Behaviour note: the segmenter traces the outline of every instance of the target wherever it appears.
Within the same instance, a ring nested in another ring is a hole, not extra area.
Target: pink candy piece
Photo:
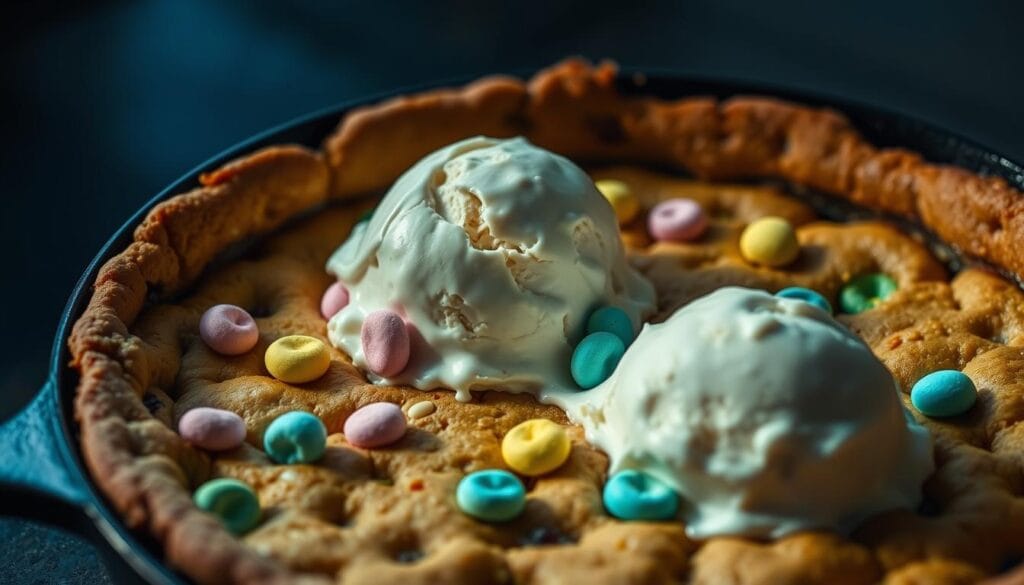
[[[405,433],[407,424],[405,417],[399,406],[389,402],[376,402],[360,408],[350,415],[344,424],[343,431],[347,441],[354,446],[362,448],[374,448],[383,446],[393,443],[401,438]]]
[[[708,225],[707,217],[699,204],[691,199],[675,198],[660,203],[653,208],[648,217],[648,228],[650,233],[657,241],[690,241],[699,238],[704,232]]]
[[[226,355],[237,355],[245,353],[252,349],[258,341],[259,335],[257,324],[250,314],[240,307],[227,304],[220,304],[212,307],[205,312],[201,318],[199,325],[200,336],[211,349],[218,353]]]
[[[361,331],[361,345],[366,365],[371,372],[383,377],[393,376],[405,369],[410,357],[410,336],[405,322],[396,312],[388,310],[377,310],[366,315]]]
[[[205,450],[220,451],[234,448],[242,444],[246,436],[246,426],[244,420],[238,415],[233,412],[209,407],[199,407],[188,411],[181,418],[178,425],[179,434],[189,443]]]
[[[349,303],[349,293],[345,286],[340,282],[334,282],[325,292],[322,298],[321,305],[321,312],[324,318],[329,320]]]

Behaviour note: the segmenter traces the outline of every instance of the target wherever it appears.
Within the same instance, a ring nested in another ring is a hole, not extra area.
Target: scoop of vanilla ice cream
[[[328,322],[329,339],[365,370],[359,335],[365,314],[378,309],[394,309],[418,331],[408,368],[393,378],[374,381],[408,384],[421,389],[444,387],[455,389],[459,400],[470,400],[470,389],[495,389],[516,392],[576,388],[568,371],[572,350],[581,337],[589,311],[608,304],[622,308],[638,328],[643,316],[654,309],[654,288],[626,263],[614,212],[585,172],[568,160],[520,139],[500,140],[478,137],[459,142],[428,155],[398,179],[367,223],[357,225],[349,239],[332,255],[326,267],[348,287],[351,302]]]
[[[850,530],[870,515],[887,509],[914,507],[920,502],[922,484],[933,468],[930,434],[912,419],[900,402],[897,386],[889,371],[858,338],[820,309],[799,300],[778,298],[758,290],[724,288],[690,303],[661,324],[646,326],[626,353],[612,377],[598,388],[574,395],[556,393],[548,399],[566,408],[571,418],[584,426],[588,438],[609,454],[613,472],[628,468],[641,469],[672,485],[681,494],[688,535],[697,538],[728,534],[775,538],[797,530],[818,528]]]

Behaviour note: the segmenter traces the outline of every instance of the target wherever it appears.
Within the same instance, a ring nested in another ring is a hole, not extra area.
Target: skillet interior
[[[239,155],[269,144],[289,142],[315,147],[334,127],[339,117],[354,104],[346,104],[325,110],[262,134],[233,148],[201,165],[167,188],[131,218],[103,248],[77,285],[60,323],[51,366],[51,385],[44,391],[59,408],[58,444],[72,468],[72,479],[80,482],[95,514],[94,521],[109,527],[103,537],[120,544],[118,552],[138,568],[146,566],[146,579],[155,582],[171,582],[181,579],[160,563],[161,554],[153,541],[127,530],[88,479],[82,464],[73,427],[73,402],[77,380],[77,374],[66,366],[70,358],[64,343],[74,322],[81,313],[90,293],[90,286],[103,262],[127,245],[133,228],[156,203],[193,186],[197,175]],[[869,107],[803,93],[734,83],[687,79],[665,75],[646,76],[641,84],[627,73],[620,76],[621,89],[626,93],[637,92],[672,98],[690,95],[712,95],[719,97],[755,93],[773,95],[803,103],[830,106],[845,113],[868,140],[880,146],[901,146],[920,152],[927,160],[954,164],[982,174],[1001,176],[1019,189],[1024,189],[1024,172],[1021,167],[996,154],[963,139],[909,118],[882,112]],[[360,103],[376,101],[381,96]]]

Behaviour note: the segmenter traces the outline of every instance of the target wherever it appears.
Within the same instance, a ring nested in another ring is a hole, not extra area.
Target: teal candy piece
[[[872,308],[890,296],[898,287],[897,283],[889,276],[879,273],[872,273],[859,276],[853,279],[843,286],[840,292],[839,299],[840,308],[844,313],[856,314]]]
[[[468,515],[481,520],[492,522],[507,521],[519,515],[525,507],[525,489],[518,477],[508,471],[494,469],[474,472],[461,479],[456,492],[456,501],[461,510]]]
[[[816,291],[802,287],[788,287],[775,293],[776,297],[801,300],[817,307],[830,314],[834,313],[833,312],[831,305],[825,297]]]
[[[616,334],[600,331],[586,336],[575,349],[571,359],[570,369],[572,376],[578,385],[584,389],[590,389],[605,381],[613,372],[625,352],[625,346],[622,341]]]
[[[624,520],[668,520],[675,516],[679,507],[679,497],[670,486],[650,475],[638,470],[626,470],[613,475],[606,484],[603,491],[604,506],[611,515]]]
[[[301,411],[292,411],[277,417],[268,427],[264,435],[264,448],[269,457],[276,462],[284,464],[309,463],[318,460],[325,451],[327,434],[325,426],[316,415]]]
[[[632,323],[628,315],[621,308],[608,306],[600,308],[592,312],[587,322],[586,333],[606,332],[616,335],[623,343],[626,348],[631,344],[634,338],[634,331]]]
[[[221,478],[209,481],[201,485],[194,494],[193,499],[197,507],[218,517],[229,531],[236,535],[244,534],[256,526],[259,522],[261,514],[260,506],[257,495],[249,485],[241,481],[233,479]]]
[[[911,402],[916,409],[923,414],[930,417],[950,417],[964,413],[973,406],[977,398],[977,390],[972,380],[960,371],[954,370],[939,370],[922,377],[911,389]]]

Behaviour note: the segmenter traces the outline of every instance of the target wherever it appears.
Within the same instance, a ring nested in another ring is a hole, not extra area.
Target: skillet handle
[[[76,472],[76,466],[64,440],[55,382],[51,379],[36,395],[31,403],[0,427],[0,510],[0,516],[18,517],[43,523],[72,532],[95,545],[98,553],[114,582],[124,584],[143,583],[144,568],[153,571],[132,553],[131,547],[99,512],[82,476]],[[169,582],[155,576],[149,580],[153,583]]]
[[[0,427],[0,493],[0,515],[17,516],[49,523],[78,532],[93,527],[84,508],[88,497],[81,480],[76,481],[61,436],[57,400],[51,380],[36,395],[31,403]]]

